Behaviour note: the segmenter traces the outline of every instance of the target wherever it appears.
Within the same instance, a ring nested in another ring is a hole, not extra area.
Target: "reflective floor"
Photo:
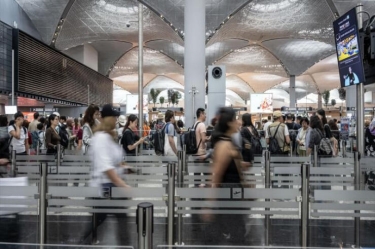
[[[183,244],[188,245],[207,245],[260,246],[264,245],[265,232],[263,219],[245,219],[244,228],[228,215],[224,215],[220,218],[220,222],[204,222],[198,214],[184,218],[183,235]],[[91,245],[91,216],[60,216],[49,216],[47,227],[47,244]],[[349,248],[354,244],[354,220],[311,220],[309,228],[310,241],[308,243],[309,247],[331,247],[338,248],[342,247]],[[131,217],[120,219],[109,216],[98,229],[98,235],[99,245],[109,249],[108,245],[121,245],[118,235],[122,233],[121,241],[125,241],[125,245],[137,247],[137,238],[135,218]],[[0,218],[0,242],[38,243],[38,232],[36,216],[19,215],[13,218]],[[300,227],[299,220],[271,219],[270,246],[300,247]],[[361,221],[361,247],[375,247],[375,221],[371,220]],[[166,244],[166,218],[155,218],[153,243],[155,247]],[[17,247],[6,247],[0,246],[0,248],[19,248]],[[116,230],[119,225],[120,233]]]

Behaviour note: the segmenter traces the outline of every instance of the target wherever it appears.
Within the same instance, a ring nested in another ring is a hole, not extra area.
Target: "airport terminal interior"
[[[140,248],[375,248],[375,0],[0,0],[0,248]]]

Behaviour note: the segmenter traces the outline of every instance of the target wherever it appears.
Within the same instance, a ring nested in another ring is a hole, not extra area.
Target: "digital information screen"
[[[343,87],[351,85],[355,85],[361,83],[365,83],[364,71],[363,68],[363,63],[362,59],[360,55],[359,41],[356,10],[353,9],[348,12],[333,22],[333,25],[335,38],[338,63],[340,77],[341,87]]]

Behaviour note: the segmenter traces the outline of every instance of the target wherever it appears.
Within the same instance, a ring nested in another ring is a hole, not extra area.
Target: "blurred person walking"
[[[94,134],[91,140],[91,142],[89,154],[92,160],[91,180],[90,185],[100,189],[99,197],[106,198],[110,201],[113,187],[123,187],[127,188],[130,186],[117,174],[117,169],[118,169],[125,165],[122,163],[123,157],[123,153],[121,148],[117,142],[117,134],[115,130],[117,118],[119,116],[119,112],[113,109],[111,103],[103,106],[101,114],[102,120],[100,124],[94,129]],[[124,246],[129,242],[124,235],[124,223],[119,221],[127,216],[123,213],[114,213],[118,220],[117,230],[119,245]],[[94,217],[97,221],[98,227],[102,224],[108,215],[108,213],[99,213],[94,215]],[[114,207],[105,207],[109,209]]]
[[[214,150],[212,167],[213,171],[212,180],[212,187],[217,188],[241,188],[245,187],[243,183],[243,170],[250,166],[250,163],[243,162],[240,150],[236,144],[234,143],[232,138],[234,134],[238,132],[238,125],[235,112],[232,108],[227,107],[223,108],[220,108],[218,122],[216,128],[217,134],[213,139]],[[230,214],[227,215],[215,215],[215,219],[214,224],[216,228],[220,229],[221,236],[215,241],[220,244],[224,243],[235,244],[243,244],[245,240],[245,231],[246,233],[245,223],[246,215]]]

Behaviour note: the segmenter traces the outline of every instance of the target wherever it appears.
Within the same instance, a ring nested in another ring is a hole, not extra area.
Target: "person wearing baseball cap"
[[[117,118],[120,114],[117,110],[116,111],[110,103],[103,106],[101,113],[102,117],[102,122],[95,127],[93,136],[91,140],[89,154],[92,161],[92,169],[90,186],[100,188],[100,196],[110,198],[111,188],[114,187],[131,187],[118,175],[116,170],[122,166],[123,155],[121,147],[117,144],[117,134],[115,130]],[[117,229],[121,244],[127,244],[126,237],[123,236],[123,232],[121,229]],[[106,213],[102,213],[95,218],[102,221],[107,217]],[[115,214],[119,218],[124,216],[121,214]]]

